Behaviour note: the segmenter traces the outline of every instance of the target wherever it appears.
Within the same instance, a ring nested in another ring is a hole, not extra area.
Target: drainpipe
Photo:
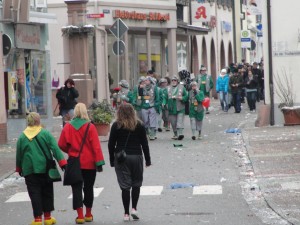
[[[108,62],[107,57],[108,59],[108,53],[107,48],[108,50],[107,43],[108,43],[107,32],[106,30],[98,25],[98,21],[96,21],[96,29],[104,33],[104,52],[105,70],[105,76],[106,98],[109,103],[110,97],[109,83],[108,76]],[[100,76],[99,74],[99,70],[97,66],[97,99],[99,101],[100,101],[99,90],[98,91],[99,85],[98,86]],[[98,7],[98,0],[95,0],[94,3],[94,12],[97,13]],[[98,57],[98,54],[96,50],[96,57]],[[97,63],[95,64],[97,65]]]
[[[233,22],[233,37],[234,53],[234,62],[237,62],[237,51],[236,47],[237,49],[236,40],[236,21],[235,12],[235,8],[236,2],[235,1],[231,1],[233,2],[232,12]]]
[[[193,47],[194,49],[193,42],[193,36],[192,33],[189,37],[190,41],[190,73],[193,73]],[[190,0],[189,3],[189,24],[192,25],[192,8],[191,8],[192,6],[191,5],[192,1]]]
[[[272,26],[271,19],[271,3],[270,5],[271,0],[267,0],[267,15],[268,33],[268,45],[269,45],[268,49],[269,67],[269,78],[270,96],[270,108],[271,106],[270,113],[270,124],[272,127],[275,123],[274,114],[274,92],[273,73],[273,66],[272,53],[272,49],[270,46],[270,45],[272,46],[272,41],[271,24]]]

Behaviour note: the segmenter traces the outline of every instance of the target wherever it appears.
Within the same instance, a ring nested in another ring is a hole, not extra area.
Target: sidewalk
[[[245,142],[248,155],[254,171],[254,178],[267,205],[281,217],[285,219],[290,224],[300,224],[300,212],[299,208],[300,204],[300,131],[299,126],[294,126],[278,127],[274,126],[274,127],[250,128],[246,128],[242,134]]]

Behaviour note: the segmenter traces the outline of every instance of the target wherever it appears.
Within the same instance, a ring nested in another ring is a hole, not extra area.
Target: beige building
[[[137,3],[133,0],[116,1],[108,0],[101,1],[87,1],[86,23],[95,26],[96,30],[95,35],[89,38],[89,73],[94,82],[94,97],[99,100],[104,99],[109,99],[108,80],[109,74],[113,80],[111,88],[118,86],[118,81],[125,79],[129,81],[131,87],[136,84],[139,77],[146,74],[147,70],[152,70],[160,77],[177,74],[180,69],[189,69],[191,60],[189,35],[206,34],[208,29],[206,29],[201,26],[188,26],[183,20],[183,18],[178,20],[178,5],[183,10],[188,1],[183,1],[179,4],[174,0],[154,0]],[[61,86],[63,82],[70,74],[70,64],[67,40],[66,38],[61,37],[61,27],[73,24],[68,24],[66,4],[56,0],[48,0],[48,12],[56,13],[58,20],[58,24],[49,26],[51,49],[53,49],[51,56],[52,79],[59,81]],[[121,45],[122,54],[117,55],[117,44],[118,38],[113,35],[110,30],[111,26],[120,18],[126,26],[122,26],[125,30],[121,30],[123,34],[119,39],[124,45],[124,50]],[[55,94],[55,87],[52,93]]]

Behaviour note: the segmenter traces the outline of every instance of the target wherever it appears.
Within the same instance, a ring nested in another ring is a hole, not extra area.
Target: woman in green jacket
[[[56,223],[56,218],[51,217],[51,213],[54,209],[54,197],[53,182],[49,182],[47,178],[46,163],[46,158],[44,152],[48,158],[52,158],[52,154],[63,171],[67,163],[55,139],[50,132],[42,128],[40,121],[40,115],[35,112],[30,112],[27,118],[27,127],[20,136],[17,142],[16,165],[16,171],[22,176],[24,176],[29,196],[31,200],[33,210],[34,218],[30,225],[42,225],[42,216],[44,213],[44,225],[51,225]]]
[[[204,108],[202,105],[202,101],[203,101],[205,97],[203,92],[197,88],[197,82],[193,81],[191,84],[191,88],[192,88],[189,92],[189,106],[190,104],[189,110],[189,114],[192,132],[192,139],[194,140],[196,139],[195,134],[196,131],[198,131],[198,139],[201,139],[202,122],[204,117]]]

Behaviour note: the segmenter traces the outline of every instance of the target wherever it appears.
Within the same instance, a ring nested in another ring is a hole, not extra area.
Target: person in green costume
[[[167,107],[169,114],[169,120],[171,124],[174,135],[172,139],[178,140],[182,140],[184,137],[183,132],[184,126],[185,104],[185,103],[188,99],[188,93],[183,85],[184,84],[180,84],[177,76],[173,76],[171,80],[171,85],[166,88],[163,100],[163,107]]]
[[[201,67],[200,70],[200,74],[198,74],[196,78],[196,83],[197,81],[199,90],[203,91],[205,97],[210,97],[210,91],[213,89],[214,85],[213,81],[212,76],[207,74],[207,72],[206,67]],[[206,114],[209,114],[208,108],[204,108],[206,109]]]
[[[203,91],[199,90],[197,86],[197,82],[193,81],[191,84],[191,89],[189,92],[189,113],[190,121],[192,132],[192,139],[195,140],[196,138],[195,133],[196,135],[196,131],[198,131],[198,139],[201,139],[202,121],[203,123],[204,113],[204,108],[202,105],[202,101],[203,101],[205,97]]]

